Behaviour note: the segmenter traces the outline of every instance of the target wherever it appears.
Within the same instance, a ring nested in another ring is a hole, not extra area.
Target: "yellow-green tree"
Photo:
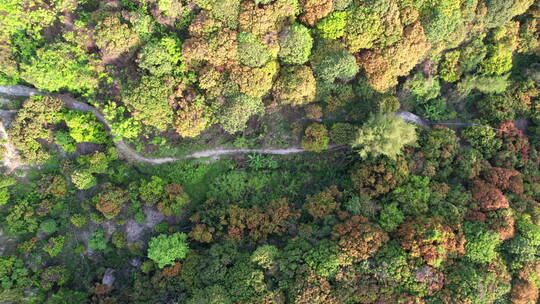
[[[401,154],[404,146],[415,144],[417,139],[416,130],[415,126],[407,123],[402,119],[392,115],[375,115],[370,118],[359,130],[353,143],[352,146],[359,149],[359,154],[363,157],[370,155],[376,156],[383,155],[394,159]]]

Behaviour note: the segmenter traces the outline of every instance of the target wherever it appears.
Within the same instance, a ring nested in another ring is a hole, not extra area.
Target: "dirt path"
[[[217,157],[223,155],[252,153],[267,154],[282,155],[305,152],[305,150],[299,147],[294,147],[283,149],[228,149],[220,147],[196,152],[180,158],[171,157],[155,158],[148,158],[141,155],[131,148],[122,140],[115,140],[114,144],[120,153],[126,158],[134,161],[151,164],[163,164],[188,159],[193,159],[211,157]],[[85,103],[75,100],[72,96],[65,94],[53,95],[62,100],[68,109],[84,112],[91,112],[95,115],[97,120],[102,123],[110,135],[110,126],[102,113],[94,107]],[[0,86],[0,93],[7,95],[14,96],[49,95],[38,91],[34,89],[22,86],[14,86],[9,88]],[[15,166],[17,163],[13,163]]]
[[[232,154],[244,154],[248,153],[271,154],[282,155],[305,152],[304,149],[297,147],[282,149],[233,149],[217,148],[205,150],[193,153],[181,158],[170,157],[156,158],[148,158],[141,155],[131,148],[122,140],[115,140],[114,144],[121,154],[130,159],[139,162],[153,164],[161,164],[173,162],[191,158],[194,159],[218,156]],[[87,104],[78,101],[68,95],[63,94],[56,96],[63,101],[68,109],[84,112],[90,112],[94,113],[98,121],[105,125],[110,135],[110,127],[107,121],[101,112],[95,108]]]
[[[299,147],[293,147],[282,149],[228,149],[221,147],[196,152],[180,158],[171,157],[155,158],[148,158],[141,155],[134,150],[121,140],[115,140],[114,144],[120,153],[126,158],[138,162],[152,164],[163,164],[188,159],[193,159],[211,157],[218,157],[222,155],[255,153],[264,154],[283,155],[307,152]],[[63,101],[68,109],[84,112],[91,112],[96,116],[97,120],[103,124],[110,135],[110,126],[102,113],[94,107],[85,103],[78,101],[68,94],[60,94],[56,95],[43,93],[35,89],[17,85],[12,87],[6,87],[0,86],[0,93],[11,96],[51,95],[56,97]],[[399,111],[396,115],[409,122],[421,125],[428,125],[421,118],[409,112]],[[17,165],[15,161],[12,166]]]

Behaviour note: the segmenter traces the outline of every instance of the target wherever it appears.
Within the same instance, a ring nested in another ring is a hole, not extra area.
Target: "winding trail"
[[[200,151],[178,158],[174,157],[152,158],[144,157],[130,147],[122,140],[113,140],[114,144],[120,153],[127,159],[138,162],[157,165],[189,159],[194,159],[212,157],[217,157],[222,155],[255,153],[262,154],[284,155],[298,153],[302,153],[307,151],[299,147],[293,147],[281,149],[228,149],[221,147]],[[66,94],[50,94],[41,92],[35,89],[18,85],[7,87],[0,86],[0,94],[4,94],[10,96],[25,96],[40,95],[56,97],[62,101],[68,109],[84,112],[92,112],[98,121],[103,124],[106,130],[112,138],[110,125],[102,113],[96,108],[88,104],[78,101],[70,95]],[[9,140],[5,131],[4,124],[0,124],[0,136],[6,137],[6,153],[5,157],[10,156],[14,161],[9,165],[10,169],[20,165],[20,160],[16,162],[17,153],[13,146],[9,144]],[[419,117],[409,112],[400,111],[395,114],[406,121],[418,124],[423,126],[428,125]]]
[[[120,153],[126,158],[138,162],[152,164],[163,164],[188,159],[196,159],[200,158],[213,157],[230,154],[245,154],[250,153],[269,154],[282,155],[307,152],[299,147],[293,147],[282,149],[235,149],[217,148],[205,150],[193,153],[183,157],[178,158],[174,157],[152,158],[144,157],[131,148],[122,140],[115,140],[114,144]],[[110,136],[110,125],[104,116],[97,108],[82,102],[78,101],[68,94],[58,94],[58,95],[43,93],[31,88],[17,85],[12,87],[6,87],[0,86],[0,93],[11,96],[29,96],[36,95],[53,96],[64,102],[66,108],[73,110],[84,112],[92,112],[98,121],[104,125]],[[13,153],[17,154],[13,146],[7,140],[6,147],[11,157]],[[0,126],[0,137],[8,138],[2,123]],[[20,162],[13,162],[9,165],[11,171],[12,167],[20,165]]]

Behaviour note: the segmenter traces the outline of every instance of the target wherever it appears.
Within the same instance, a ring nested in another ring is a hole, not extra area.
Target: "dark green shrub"
[[[99,250],[105,250],[107,247],[107,239],[106,241],[104,230],[100,229],[96,229],[98,230],[93,231],[89,240],[88,241],[88,246],[90,249],[98,251]]]
[[[44,221],[40,224],[40,226],[41,230],[45,233],[48,234],[52,234],[58,230],[58,227],[56,221],[53,219],[49,219]]]
[[[334,143],[338,145],[347,145],[351,144],[355,136],[356,132],[356,127],[350,124],[346,123],[337,123],[332,126],[330,133],[333,144]]]

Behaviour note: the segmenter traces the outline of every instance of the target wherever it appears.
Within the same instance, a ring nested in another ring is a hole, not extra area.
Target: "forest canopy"
[[[0,9],[0,303],[58,304],[62,303],[315,304],[540,304],[540,4],[531,0],[3,0]]]

